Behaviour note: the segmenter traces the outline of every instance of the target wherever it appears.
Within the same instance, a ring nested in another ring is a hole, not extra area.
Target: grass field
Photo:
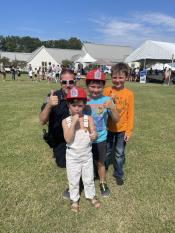
[[[11,81],[9,78],[6,82],[0,81],[0,173],[0,232],[3,233],[21,232],[30,233],[34,232],[39,233],[51,232],[66,233],[71,232],[86,233],[164,233],[175,232],[175,86],[162,86],[158,84],[150,84],[128,83],[125,85],[135,92],[135,128],[132,139],[128,144],[126,150],[127,158],[125,166],[125,185],[121,187],[117,186],[112,176],[113,167],[111,166],[107,175],[108,183],[111,190],[111,197],[104,199],[100,198],[99,193],[98,181],[96,182],[97,194],[101,200],[102,206],[100,210],[94,210],[92,206],[85,200],[83,192],[80,204],[81,208],[80,213],[76,214],[69,211],[69,201],[62,200],[62,192],[67,186],[65,170],[57,167],[52,157],[52,153],[48,146],[42,141],[42,128],[39,123],[38,116],[42,102],[47,93],[52,89],[57,89],[58,84],[34,83],[24,77],[19,81]]]

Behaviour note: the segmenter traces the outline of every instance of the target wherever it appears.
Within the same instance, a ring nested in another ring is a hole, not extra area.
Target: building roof
[[[117,63],[122,61],[131,53],[133,49],[132,48],[128,46],[110,45],[99,44],[87,43],[83,43],[83,46],[81,50],[66,49],[54,48],[47,48],[43,46],[42,46],[31,53],[10,52],[1,52],[0,50],[0,57],[5,57],[9,58],[10,61],[15,60],[30,62],[42,49],[45,49],[53,58],[53,59],[59,63],[62,63],[62,60],[68,60],[75,61],[79,58],[85,56],[86,52],[87,53],[94,59],[98,61],[98,60],[102,60],[109,64],[112,64]]]
[[[81,50],[65,49],[49,48],[45,48],[48,53],[59,63],[62,63],[62,60],[67,60],[74,61],[75,58],[79,56],[83,56],[84,54],[85,53]]]
[[[31,53],[12,52],[6,52],[0,51],[0,58],[5,57],[9,59],[11,61],[15,60],[22,61],[30,62],[44,47],[48,53],[59,63],[61,63],[63,59],[64,61],[65,59],[73,61],[79,57],[84,55],[85,53],[81,50],[66,49],[52,48],[47,48],[43,46],[40,47]]]
[[[20,61],[26,61],[31,57],[32,53],[28,53],[14,52],[6,52],[0,51],[0,58],[6,57],[7,58],[11,61],[17,60]]]
[[[124,61],[124,59],[134,50],[129,46],[109,45],[99,44],[89,43],[83,43],[83,50],[88,53],[95,59],[98,60],[102,59],[107,61],[112,64]]]
[[[62,60],[67,60],[74,61],[76,58],[81,56],[84,55],[84,52],[81,50],[66,49],[54,48],[46,48],[45,46],[41,46],[41,47],[37,49],[33,52],[31,56],[28,60],[29,63],[42,49],[45,49],[53,58],[53,59],[59,63],[62,63]]]
[[[161,42],[157,41],[147,40],[138,48],[131,53],[125,60],[127,62],[131,62],[145,60],[145,59],[154,60],[161,61],[159,60],[165,61],[172,60],[172,55],[174,58],[175,52],[175,43]]]
[[[42,46],[33,51],[27,61],[28,62],[30,62],[42,49],[46,47]]]

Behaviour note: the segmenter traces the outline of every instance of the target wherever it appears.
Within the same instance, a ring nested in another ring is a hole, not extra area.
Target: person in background
[[[53,70],[52,72],[52,66],[50,61],[47,69],[47,80],[49,84],[52,80],[52,74]]]
[[[31,80],[33,79],[33,70],[31,64],[29,64],[28,71],[28,75]]]
[[[21,75],[21,72],[19,67],[18,66],[16,71],[17,75],[17,79],[18,81]]]
[[[0,72],[2,75],[2,80],[5,81],[6,81],[6,71],[4,66],[3,63],[0,63]]]
[[[60,75],[61,71],[61,68],[59,64],[56,66],[56,72],[55,70],[56,74],[56,79],[58,83]]]
[[[46,78],[46,73],[47,73],[44,67],[41,68],[42,73],[41,71],[42,75],[42,80],[45,80]]]
[[[11,68],[12,80],[16,80],[16,69],[13,65]]]
[[[36,67],[34,70],[34,77],[33,81],[37,82],[38,80],[38,71]]]
[[[39,83],[42,79],[42,70],[40,66],[37,71],[37,75]]]

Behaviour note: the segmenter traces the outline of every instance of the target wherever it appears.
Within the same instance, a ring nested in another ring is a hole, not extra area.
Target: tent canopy
[[[96,61],[96,60],[87,53],[84,55],[84,56],[79,58],[76,62],[85,63],[92,63]]]
[[[156,62],[159,61],[164,63],[172,60],[173,58],[174,60],[175,52],[175,43],[162,42],[147,40],[149,41],[144,42],[141,46],[132,52],[125,60],[125,62],[130,63],[128,62],[133,62],[147,60],[152,61],[152,63],[156,61]]]

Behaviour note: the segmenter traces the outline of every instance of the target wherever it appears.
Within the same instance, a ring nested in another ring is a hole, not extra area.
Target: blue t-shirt
[[[108,100],[111,100],[111,98],[107,96],[100,96],[99,98],[95,99],[90,99],[87,103],[90,107],[87,106],[86,113],[87,114],[92,116],[96,127],[97,135],[98,133],[98,138],[94,141],[92,142],[97,143],[107,140],[107,127],[106,129],[107,123],[108,115],[110,112],[108,109],[104,108],[103,104]]]

